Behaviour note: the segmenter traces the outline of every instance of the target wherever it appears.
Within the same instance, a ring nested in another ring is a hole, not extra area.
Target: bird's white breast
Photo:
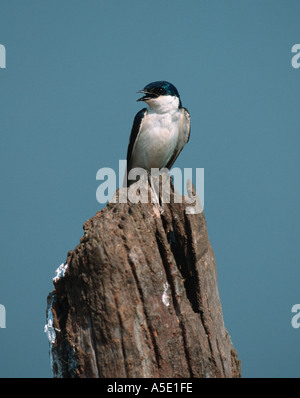
[[[181,114],[179,109],[173,103],[173,109],[163,113],[158,112],[157,106],[153,109],[149,104],[150,108],[146,116],[143,120],[140,127],[140,133],[138,137],[134,151],[131,168],[136,167],[142,167],[149,171],[153,168],[160,168],[165,167],[173,154],[177,144],[181,125],[180,120]]]

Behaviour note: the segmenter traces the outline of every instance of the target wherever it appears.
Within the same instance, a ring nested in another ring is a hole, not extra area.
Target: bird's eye
[[[158,90],[160,94],[165,94],[165,89],[161,87],[158,89]]]

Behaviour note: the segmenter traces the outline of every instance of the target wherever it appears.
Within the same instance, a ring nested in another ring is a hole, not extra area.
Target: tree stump
[[[69,252],[66,262],[60,268],[54,281],[55,289],[48,295],[47,322],[46,329],[50,342],[51,365],[54,377],[105,378],[115,377],[126,378],[137,377],[190,378],[241,377],[240,362],[224,325],[218,289],[215,259],[208,237],[204,214],[187,214],[187,203],[183,197],[183,203],[175,203],[173,188],[170,203],[156,204],[110,203],[84,224],[84,234],[75,250]]]

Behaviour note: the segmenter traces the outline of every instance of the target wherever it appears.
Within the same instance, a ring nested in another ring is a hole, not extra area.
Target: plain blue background
[[[133,118],[143,104],[136,102],[136,91],[155,80],[168,80],[178,88],[184,106],[189,109],[192,119],[191,139],[176,162],[176,167],[205,168],[205,212],[210,240],[216,256],[219,286],[225,323],[242,363],[243,377],[299,377],[300,330],[291,327],[291,306],[300,302],[299,279],[299,120],[300,70],[291,66],[291,47],[300,41],[300,1],[161,1],[69,1],[10,1],[0,0],[0,41],[7,49],[7,68],[0,70],[1,252],[0,301],[6,308],[7,329],[0,329],[0,377],[51,377],[47,339],[44,331],[47,293],[53,289],[52,281],[57,267],[66,260],[67,252],[79,244],[83,223],[102,207],[96,200],[96,171],[103,167],[118,168],[118,159],[125,159]]]

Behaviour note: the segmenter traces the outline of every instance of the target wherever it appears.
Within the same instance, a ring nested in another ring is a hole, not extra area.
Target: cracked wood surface
[[[54,377],[241,377],[240,363],[224,324],[217,283],[215,259],[208,237],[204,214],[186,214],[186,203],[174,203],[174,194],[172,190],[170,204],[109,204],[84,224],[84,234],[75,250],[68,253],[68,267],[64,277],[55,282],[55,289],[51,294],[51,309],[56,330],[56,339],[51,349]]]

